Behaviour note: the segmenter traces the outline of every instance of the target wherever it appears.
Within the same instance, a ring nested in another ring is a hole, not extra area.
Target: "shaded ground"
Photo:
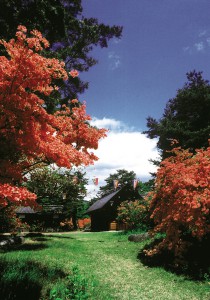
[[[161,267],[168,271],[173,272],[179,275],[184,275],[191,279],[196,280],[204,280],[210,278],[210,239],[208,235],[203,241],[199,241],[191,239],[191,245],[187,251],[180,258],[176,259],[170,252],[166,250],[159,254],[154,255],[153,257],[146,257],[143,251],[146,249],[151,249],[158,245],[161,239],[157,239],[152,242],[148,244],[139,252],[138,257],[143,264],[150,267]]]
[[[39,263],[29,260],[22,262],[15,260],[11,263],[10,261],[4,260],[0,260],[0,299],[3,300],[29,300],[36,300],[40,299],[43,286],[47,279],[53,281],[55,281],[65,276],[65,274],[62,270],[54,268],[44,267]]]

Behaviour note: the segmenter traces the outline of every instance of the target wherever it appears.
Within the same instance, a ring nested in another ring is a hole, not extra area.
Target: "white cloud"
[[[121,63],[120,56],[118,55],[114,52],[109,52],[108,57],[108,58],[110,61],[110,62],[109,66],[111,70],[114,70],[120,67]]]
[[[150,172],[156,172],[156,167],[147,160],[152,159],[156,159],[158,156],[156,145],[157,141],[149,139],[145,135],[138,131],[133,131],[120,121],[106,118],[100,120],[95,118],[92,123],[93,124],[102,126],[106,125],[105,127],[110,129],[107,137],[99,142],[99,149],[93,152],[100,158],[93,166],[87,168],[86,172],[89,179],[89,183],[88,190],[97,193],[98,188],[93,185],[92,179],[95,177],[99,177],[99,187],[105,184],[104,180],[111,174],[116,173],[117,170],[121,169],[125,169],[129,171],[134,171],[139,179],[143,181],[151,179]],[[90,194],[88,198],[92,198]]]
[[[125,124],[121,121],[104,117],[105,118],[101,119],[93,118],[91,121],[91,125],[100,128],[105,128],[112,131],[118,131],[116,132],[126,131],[130,131],[134,129],[132,128],[130,128]]]
[[[204,30],[200,32],[198,36],[201,37],[205,36],[207,34],[207,30]]]
[[[195,43],[194,45],[197,51],[199,52],[204,50],[204,43],[202,42],[197,42],[199,43]]]
[[[183,47],[183,50],[184,52],[192,55],[192,54],[201,53],[205,53],[206,48],[209,47],[210,47],[210,43],[209,30],[203,30],[196,34],[196,36],[197,42],[194,43],[190,45]]]
[[[209,47],[210,45],[210,38],[209,36],[206,40],[206,41]]]
[[[113,44],[119,44],[121,41],[121,39],[117,38],[113,38],[112,41]]]
[[[186,52],[188,52],[190,49],[190,47],[188,46],[184,47],[183,46],[183,51]]]

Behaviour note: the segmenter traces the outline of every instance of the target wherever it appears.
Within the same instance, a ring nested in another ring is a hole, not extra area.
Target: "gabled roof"
[[[21,207],[17,208],[16,213],[21,214],[33,214],[37,212],[35,210],[28,206],[26,207]]]
[[[63,209],[64,206],[62,205],[51,205],[47,204],[49,205],[42,205],[43,209],[45,212],[58,213],[62,213]]]
[[[34,214],[42,212],[51,213],[62,213],[63,209],[63,205],[44,205],[43,204],[42,209],[40,205],[40,207],[36,209],[34,209],[28,206],[26,207],[21,206],[16,209],[16,213],[19,214]]]
[[[96,201],[93,205],[88,208],[87,213],[91,213],[90,212],[98,210],[102,208],[116,195],[122,190],[120,189],[116,191],[111,193],[112,194],[107,195]]]

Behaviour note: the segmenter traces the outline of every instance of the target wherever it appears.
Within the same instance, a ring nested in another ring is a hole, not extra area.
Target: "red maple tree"
[[[64,80],[69,76],[72,76],[65,71],[65,63],[55,59],[51,59],[43,57],[40,52],[49,45],[48,41],[36,30],[31,31],[29,36],[27,30],[24,26],[19,26],[16,34],[16,38],[7,42],[1,39],[0,43],[6,48],[7,56],[0,56],[0,206],[5,206],[10,202],[17,204],[30,204],[35,203],[36,195],[19,186],[25,175],[32,167],[41,162],[46,164],[55,163],[59,166],[70,168],[74,165],[88,165],[93,163],[97,158],[89,149],[97,149],[99,139],[106,136],[106,129],[99,129],[90,126],[89,121],[92,119],[86,113],[86,108],[85,104],[79,105],[77,99],[72,100],[73,109],[63,106],[61,110],[52,115],[47,113],[45,109],[45,104],[44,97],[49,96],[53,91],[59,88],[52,83],[57,79]],[[77,72],[73,69],[73,76],[78,76]]]

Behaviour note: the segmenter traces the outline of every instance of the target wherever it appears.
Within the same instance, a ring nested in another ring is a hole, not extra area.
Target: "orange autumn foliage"
[[[43,98],[50,95],[53,91],[59,88],[51,83],[58,79],[63,81],[69,77],[65,69],[65,64],[56,59],[51,59],[43,57],[39,52],[50,45],[37,29],[30,32],[30,38],[27,34],[27,29],[23,26],[19,26],[16,34],[16,38],[7,42],[1,39],[0,43],[6,48],[7,56],[0,56],[0,206],[6,206],[8,202],[13,202],[18,204],[35,202],[36,196],[25,189],[18,186],[24,178],[24,174],[34,165],[38,162],[44,162],[45,164],[56,163],[58,166],[70,168],[74,165],[88,165],[93,163],[97,158],[89,149],[97,149],[99,139],[106,136],[106,131],[103,129],[98,129],[90,126],[89,121],[92,119],[86,113],[86,104],[78,105],[76,98],[72,102],[74,106],[73,109],[64,106],[62,109],[53,115],[47,113]]]
[[[83,219],[79,219],[77,220],[78,226],[79,229],[83,229],[88,225],[91,223],[91,219],[89,218],[85,218]]]
[[[166,159],[162,162],[157,174],[155,190],[152,194],[151,211],[151,217],[156,225],[154,229],[153,233],[162,232],[167,235],[158,246],[151,250],[145,251],[147,255],[154,255],[164,249],[172,250],[176,257],[181,254],[186,248],[188,244],[185,238],[186,234],[198,239],[201,239],[205,236],[210,233],[210,146],[206,150],[202,149],[197,151],[194,155],[187,150],[182,150],[180,147],[173,150],[174,155]]]

